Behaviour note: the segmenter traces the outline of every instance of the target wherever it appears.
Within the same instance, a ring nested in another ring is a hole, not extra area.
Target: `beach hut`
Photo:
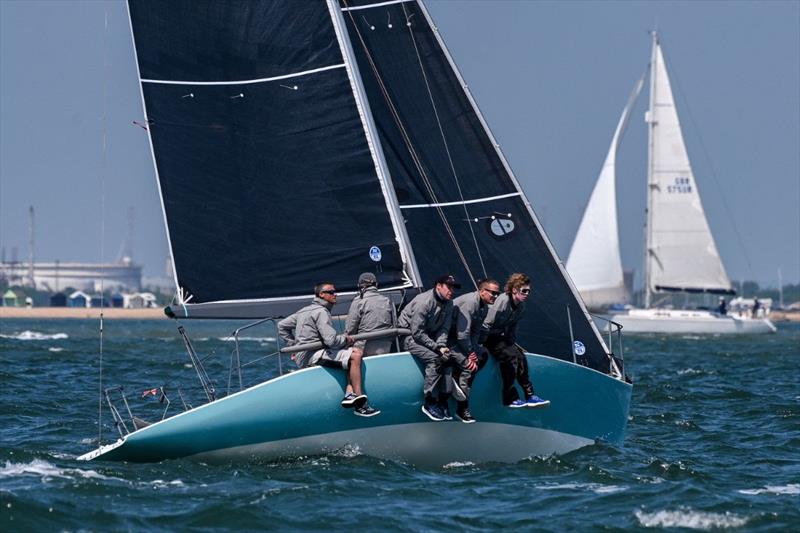
[[[118,308],[122,308],[124,303],[124,298],[122,294],[120,293],[116,293],[111,296],[111,304],[110,302],[111,307]]]
[[[67,295],[61,292],[59,292],[50,296],[49,303],[50,307],[67,307]]]
[[[17,307],[19,304],[19,299],[15,292],[9,289],[2,295],[2,306],[7,307]]]
[[[68,302],[69,307],[80,307],[84,308],[89,307],[90,300],[87,294],[81,291],[76,291],[69,295]]]

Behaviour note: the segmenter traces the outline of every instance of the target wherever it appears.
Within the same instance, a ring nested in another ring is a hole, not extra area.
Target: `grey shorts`
[[[334,350],[324,349],[314,352],[311,357],[308,366],[316,365],[337,368],[348,369],[350,358],[352,354],[352,348],[345,348],[347,349]]]

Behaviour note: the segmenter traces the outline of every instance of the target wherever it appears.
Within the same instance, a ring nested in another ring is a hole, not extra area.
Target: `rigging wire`
[[[377,66],[355,21],[351,11],[347,11],[349,16],[380,89],[389,110],[402,137],[407,149],[427,191],[431,197],[433,204],[439,204],[438,198],[431,182],[423,166],[421,158],[417,152],[403,123],[398,111],[378,70]],[[447,233],[462,263],[473,284],[476,284],[472,271],[450,224],[441,206],[437,205],[435,207],[441,219]]]
[[[407,26],[409,34],[413,43],[415,52],[434,114],[453,176],[461,201],[465,201],[453,160],[433,96],[425,69],[421,59],[418,47],[406,8],[405,4],[401,4],[404,14],[409,22]],[[467,220],[474,246],[480,263],[484,279],[488,276],[482,257],[471,220],[472,220],[466,204],[462,204]]]
[[[103,58],[104,66],[102,125],[102,149],[100,177],[101,181],[100,209],[101,213],[100,238],[100,306],[99,329],[99,353],[98,406],[98,447],[102,444],[103,365],[104,343],[104,256],[105,224],[105,194],[107,158],[107,103],[108,81],[108,9],[106,5],[104,12]]]

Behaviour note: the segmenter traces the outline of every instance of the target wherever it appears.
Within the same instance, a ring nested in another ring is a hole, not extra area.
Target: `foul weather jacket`
[[[525,302],[514,305],[510,297],[506,292],[496,298],[494,305],[490,306],[485,320],[484,325],[490,336],[502,336],[510,344],[514,344],[516,341],[518,323],[521,318],[525,308]]]
[[[450,335],[451,342],[456,344],[459,351],[466,355],[477,351],[481,342],[486,336],[486,330],[484,324],[489,308],[487,304],[480,299],[480,291],[476,291],[459,296],[453,301],[454,307],[454,313]]]
[[[337,349],[344,348],[347,344],[346,335],[338,334],[333,326],[330,310],[333,306],[321,298],[315,297],[311,304],[282,320],[278,324],[278,333],[288,346],[320,341],[329,349]],[[296,352],[293,359],[300,368],[305,368],[311,356],[316,350]]]
[[[345,323],[345,333],[352,335],[385,329],[394,328],[396,321],[396,314],[394,306],[387,297],[379,293],[377,287],[368,287],[352,301]],[[355,346],[363,349],[367,342],[362,340],[357,342]]]
[[[398,327],[409,329],[411,333],[410,337],[418,344],[434,352],[439,348],[447,346],[447,338],[452,322],[453,303],[449,300],[444,300],[436,294],[436,289],[434,288],[416,296],[403,310],[398,320]]]

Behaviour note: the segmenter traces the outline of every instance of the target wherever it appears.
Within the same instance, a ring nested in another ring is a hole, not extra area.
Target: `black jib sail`
[[[346,290],[355,288],[359,272],[374,271],[383,287],[409,287],[398,214],[390,185],[383,183],[354,88],[333,23],[331,8],[325,1],[295,2],[227,0],[192,1],[130,0],[129,9],[147,119],[176,276],[183,304],[177,308],[192,316],[186,308],[212,306],[214,317],[241,316],[235,308],[260,303],[256,315],[285,314],[287,299],[308,299],[315,282],[327,280]],[[284,304],[280,311],[266,304]]]
[[[608,373],[610,361],[604,344],[533,213],[529,203],[500,152],[423,6],[416,1],[378,2],[339,0],[396,192],[422,279],[428,283],[447,270],[467,281],[489,276],[502,280],[516,270],[532,276],[534,295],[519,330],[519,343],[529,351],[573,361],[573,349],[579,362]]]

